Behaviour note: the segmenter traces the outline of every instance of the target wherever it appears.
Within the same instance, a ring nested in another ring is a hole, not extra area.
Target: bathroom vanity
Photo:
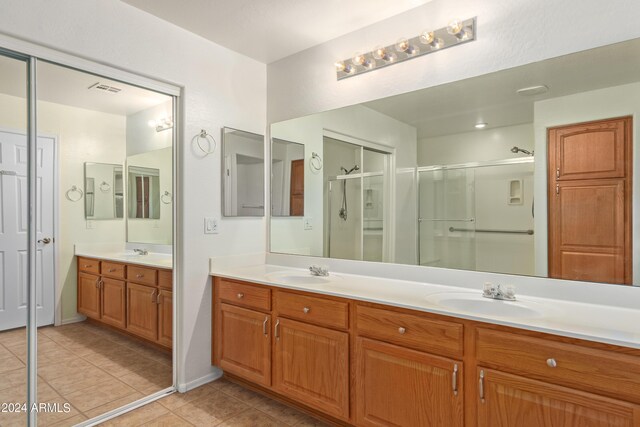
[[[222,369],[227,377],[250,385],[340,424],[364,426],[400,425],[405,426],[445,425],[450,426],[638,426],[640,422],[640,345],[613,345],[605,339],[588,340],[559,326],[558,334],[539,331],[550,330],[554,320],[528,321],[526,317],[518,320],[520,306],[512,304],[514,312],[480,321],[458,309],[450,313],[429,302],[450,294],[461,300],[478,296],[482,305],[481,291],[425,285],[424,289],[430,296],[421,301],[414,289],[390,285],[386,292],[390,303],[385,304],[374,291],[366,293],[360,285],[370,279],[373,290],[381,279],[342,275],[338,283],[313,277],[299,270],[284,274],[269,273],[270,265],[225,271],[214,271],[212,363]],[[545,319],[561,319],[566,308],[548,306]],[[498,314],[506,302],[485,300],[495,305]],[[399,305],[404,293],[414,296]],[[504,325],[522,321],[523,328]],[[594,308],[593,317],[601,314]]]
[[[142,260],[138,262],[124,262],[112,257],[104,258],[77,256],[78,291],[77,310],[91,320],[114,328],[168,349],[172,349],[173,295],[172,269],[158,267],[156,263]],[[142,254],[139,258],[147,256]]]

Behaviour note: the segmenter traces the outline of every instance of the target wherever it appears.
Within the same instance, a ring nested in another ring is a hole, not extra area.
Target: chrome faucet
[[[148,251],[144,249],[134,248],[133,251],[138,254],[141,255],[148,255]]]
[[[485,283],[483,288],[483,292],[482,296],[486,298],[496,299],[499,300],[514,301],[516,300],[515,291],[514,287],[510,285],[504,287],[500,284],[496,285],[489,283]]]
[[[316,276],[328,276],[329,272],[328,267],[324,266],[315,265],[311,265],[309,268],[311,275]]]

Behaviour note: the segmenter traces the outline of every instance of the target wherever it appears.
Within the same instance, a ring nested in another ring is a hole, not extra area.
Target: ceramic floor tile
[[[157,401],[170,410],[174,410],[192,401],[205,397],[210,396],[218,391],[211,388],[207,386],[201,386],[197,388],[189,391],[185,393],[174,393]]]
[[[0,344],[5,346],[22,345],[26,346],[26,328],[18,328],[20,329],[15,329],[7,331],[0,333]]]
[[[169,413],[167,409],[161,405],[155,402],[153,402],[108,421],[100,425],[104,427],[129,427],[138,426],[155,419],[161,416]]]
[[[295,424],[295,427],[330,427],[330,424],[328,424],[324,422],[307,415],[306,414],[302,421],[298,422],[300,423]]]
[[[97,407],[90,410],[83,411],[85,415],[89,418],[93,418],[97,416],[105,413],[125,405],[136,401],[144,397],[140,392],[136,392],[108,403]]]
[[[46,408],[43,408],[38,411],[38,426],[47,426],[58,423],[65,425],[63,421],[79,416],[83,416],[78,410],[78,409],[69,404],[64,398],[59,397],[57,398],[51,398],[45,399],[39,398],[38,401],[41,404],[47,404]],[[66,425],[71,426],[73,425],[69,420]]]
[[[3,372],[0,376],[0,391],[9,388],[13,388],[27,383],[27,372],[26,367],[22,367],[14,370]]]
[[[173,411],[177,415],[191,423],[198,426],[205,425],[215,425],[240,413],[249,409],[249,407],[241,402],[221,392],[217,392],[205,397],[195,400],[184,405]]]
[[[88,419],[86,416],[79,414],[51,424],[47,424],[47,427],[67,427],[74,426]]]
[[[219,427],[254,427],[258,426],[263,427],[281,427],[283,423],[275,419],[262,412],[255,409],[249,409],[223,422]]]
[[[68,395],[90,387],[102,382],[112,379],[113,377],[106,372],[96,367],[91,366],[69,375],[52,379],[48,381],[49,385],[62,395]]]
[[[99,406],[107,404],[113,401],[136,392],[133,388],[115,379],[113,379],[65,396],[71,404],[77,407],[80,411],[84,412]]]
[[[250,406],[254,406],[264,401],[265,397],[262,395],[223,378],[222,378],[209,384],[210,386],[219,390],[237,399]]]
[[[190,427],[194,425],[172,413],[168,413],[150,421],[141,426],[148,427]]]
[[[0,359],[0,374],[4,374],[2,373],[12,371],[26,366],[17,356],[13,355],[9,355]]]
[[[94,365],[80,358],[75,358],[65,362],[39,367],[38,371],[38,375],[48,381],[57,378],[74,374],[84,369],[88,369]]]
[[[155,392],[171,386],[171,380],[159,375],[151,371],[140,371],[142,372],[132,373],[118,377],[119,380],[127,384],[136,390],[141,392],[144,394],[151,394]]]
[[[260,402],[253,407],[267,414],[285,424],[292,426],[301,422],[308,416],[298,410],[286,405],[266,397],[262,397]]]

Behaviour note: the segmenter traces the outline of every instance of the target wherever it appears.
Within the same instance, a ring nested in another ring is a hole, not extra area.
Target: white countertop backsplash
[[[93,258],[97,258],[111,261],[135,264],[159,268],[173,269],[173,258],[170,245],[120,244],[101,244],[75,244],[75,255]],[[146,255],[139,255],[133,252],[133,248],[147,249],[150,252]],[[170,247],[167,253],[165,246]]]
[[[236,256],[210,258],[210,275],[253,282],[272,286],[383,304],[466,319],[635,348],[640,348],[640,288],[636,287],[553,280],[539,278],[403,265],[351,261],[263,253]],[[517,298],[524,303],[529,303],[544,309],[541,317],[504,317],[480,314],[451,309],[429,302],[429,295],[445,292],[481,293],[484,282],[516,285]],[[278,274],[309,275],[308,268],[311,264],[327,265],[331,272],[328,282],[321,284],[284,283],[277,278]]]

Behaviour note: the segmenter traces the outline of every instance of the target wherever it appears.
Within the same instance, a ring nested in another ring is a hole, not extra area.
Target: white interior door
[[[0,330],[26,326],[27,292],[27,232],[28,228],[27,177],[27,139],[25,134],[4,131],[0,131]],[[55,292],[54,245],[54,138],[39,137],[37,151],[37,228],[38,250],[36,259],[37,265],[37,283],[36,294],[38,327],[54,323]]]

